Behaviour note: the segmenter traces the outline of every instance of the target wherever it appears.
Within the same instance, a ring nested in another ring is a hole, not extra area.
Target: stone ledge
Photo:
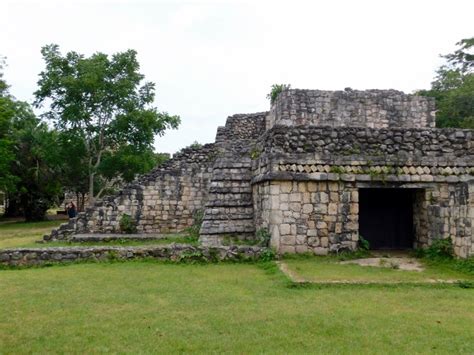
[[[91,233],[84,234],[76,234],[70,236],[69,241],[74,242],[106,242],[119,240],[136,241],[145,241],[158,240],[178,238],[184,236],[184,234],[152,234],[154,233],[147,234],[143,233],[139,234],[113,234]]]
[[[30,266],[54,263],[66,263],[87,261],[127,260],[145,258],[151,258],[159,260],[181,261],[184,260],[195,260],[211,262],[220,261],[256,261],[270,249],[256,246],[222,246],[216,247],[194,246],[186,244],[171,244],[167,245],[140,247],[123,247],[109,246],[87,247],[59,247],[37,248],[22,248],[6,249],[0,250],[0,265],[9,266]]]
[[[257,175],[251,180],[252,185],[268,181],[277,180],[300,181],[329,181],[364,182],[377,181],[395,183],[417,182],[416,183],[422,182],[429,183],[433,182],[437,183],[442,182],[452,183],[465,182],[474,180],[474,175],[452,175],[448,176],[442,175],[393,175],[380,173],[380,174],[375,173],[371,175],[367,174],[350,174],[328,173],[316,173],[294,172],[286,172],[271,172]]]

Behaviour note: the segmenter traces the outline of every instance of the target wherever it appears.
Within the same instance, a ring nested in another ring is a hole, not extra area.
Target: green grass
[[[88,263],[24,269],[0,269],[0,354],[47,353],[292,353],[376,354],[417,353],[471,353],[474,346],[474,290],[451,286],[418,286],[400,285],[392,286],[356,285],[309,287],[296,287],[279,271],[274,263],[240,264],[235,263],[205,264],[175,264],[151,261]],[[38,238],[60,222],[30,223],[0,223],[0,245],[19,246]],[[293,257],[284,260],[299,271],[313,276],[320,269],[332,277],[367,275],[367,268],[350,265],[343,273],[334,262],[334,258]],[[454,275],[453,262],[432,262],[433,272]],[[376,269],[393,273],[397,270]]]
[[[287,256],[283,261],[288,265],[289,269],[304,279],[310,282],[340,281],[363,282],[425,282],[431,280],[474,280],[474,273],[468,273],[456,269],[456,265],[454,261],[437,262],[421,259],[419,260],[425,265],[425,270],[420,272],[416,271],[407,271],[396,269],[348,264],[339,264],[339,258],[334,257]]]
[[[59,220],[29,223],[13,221],[4,221],[6,220],[0,222],[0,249],[16,247],[30,246],[34,245],[35,241],[42,239],[43,235],[50,233],[52,229],[58,226],[62,223],[67,222],[64,220]]]
[[[197,241],[187,236],[171,236],[168,238],[157,240],[133,241],[135,240],[113,240],[106,242],[55,242],[40,244],[35,242],[42,240],[43,235],[50,233],[52,229],[65,222],[64,220],[57,220],[53,221],[49,221],[29,223],[14,221],[4,221],[0,222],[0,249],[21,247],[32,248],[54,247],[73,246],[123,246],[160,245],[174,243],[183,243],[197,245]]]
[[[188,352],[211,353],[365,353],[369,354],[392,353],[471,353],[474,346],[474,291],[454,287],[357,287],[291,288],[284,277],[271,265],[266,269],[257,264],[239,264],[177,265],[152,262],[132,262],[124,263],[82,264],[33,269],[0,271],[0,353],[95,353],[99,352],[142,353],[169,353]]]

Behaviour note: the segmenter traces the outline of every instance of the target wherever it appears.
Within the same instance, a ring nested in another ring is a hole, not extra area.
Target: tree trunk
[[[94,173],[90,173],[89,176],[89,204],[88,202],[89,207],[93,207],[94,205],[95,200],[94,195]]]

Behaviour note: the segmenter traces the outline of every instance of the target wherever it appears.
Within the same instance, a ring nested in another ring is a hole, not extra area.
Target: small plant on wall
[[[273,84],[271,88],[271,92],[268,94],[267,95],[267,99],[269,99],[271,104],[273,104],[276,100],[279,94],[285,90],[290,89],[291,85],[289,84]]]
[[[258,245],[268,247],[271,239],[271,235],[267,229],[265,228],[261,228],[256,232],[256,236],[258,241]]]
[[[197,242],[199,238],[199,234],[203,220],[204,215],[204,211],[201,209],[199,209],[193,212],[193,223],[190,227],[186,228],[186,232],[187,232],[189,236],[189,240]]]
[[[123,214],[119,222],[120,230],[124,233],[132,234],[137,232],[137,230],[136,221],[133,220],[131,216],[127,214]]]

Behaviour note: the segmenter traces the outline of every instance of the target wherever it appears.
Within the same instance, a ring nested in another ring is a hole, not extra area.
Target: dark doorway
[[[359,189],[359,234],[364,238],[369,241],[371,249],[407,249],[413,247],[414,238],[413,217],[413,210],[414,194],[415,190],[394,188],[369,188],[365,189]]]

